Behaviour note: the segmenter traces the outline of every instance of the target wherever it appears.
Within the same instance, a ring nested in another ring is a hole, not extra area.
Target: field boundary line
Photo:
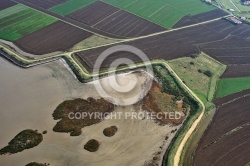
[[[232,0],[230,0],[231,4],[240,12],[242,11],[234,4]]]
[[[125,8],[120,8],[114,5],[102,0],[100,0],[100,1],[105,3],[109,5],[122,10],[127,12],[140,18],[148,21],[157,25],[166,29],[168,29],[168,28],[163,26],[158,23],[152,21],[148,19],[136,14],[124,9]],[[129,38],[132,39],[134,38]]]
[[[124,36],[121,36],[114,34],[104,31],[102,31],[111,35],[114,35],[118,37],[122,37],[123,38],[116,38],[105,36],[100,34],[87,29],[81,27],[69,22],[58,17],[54,16],[50,14],[40,10],[32,7],[28,5],[22,3],[15,0],[10,0],[19,4],[21,4],[28,7],[29,8],[37,11],[44,14],[54,18],[65,23],[75,27],[77,28],[93,34],[104,38],[113,39],[120,39],[122,40],[127,38],[124,38]],[[48,12],[52,12],[50,11],[48,10]],[[100,31],[102,30],[96,29]],[[32,5],[34,4],[29,4]],[[66,16],[61,16],[64,17]],[[55,12],[54,14],[56,14]],[[68,19],[70,19],[69,17]],[[73,21],[75,21],[74,19]]]

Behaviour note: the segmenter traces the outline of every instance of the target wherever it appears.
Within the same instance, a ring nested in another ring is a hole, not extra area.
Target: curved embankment
[[[182,153],[184,147],[189,138],[195,130],[202,118],[204,114],[205,110],[205,106],[204,104],[196,95],[190,88],[183,83],[181,79],[173,70],[167,63],[168,62],[163,62],[164,64],[167,68],[178,80],[185,89],[199,102],[202,108],[202,111],[198,118],[197,118],[189,129],[186,133],[179,146],[174,157],[174,162],[173,160],[174,166],[178,166],[179,165]]]
[[[0,52],[3,56],[11,61],[15,64],[19,66],[27,68],[46,63],[63,58],[64,58],[69,65],[75,73],[80,81],[83,82],[87,82],[91,81],[93,77],[97,75],[104,76],[110,73],[110,72],[114,72],[115,69],[109,71],[105,71],[101,73],[90,73],[85,69],[81,66],[72,58],[70,53],[59,54],[51,57],[49,57],[38,59],[29,59],[21,56],[16,53],[8,48],[0,44]],[[133,69],[141,68],[146,66],[147,65],[162,65],[166,67],[174,76],[179,82],[190,94],[193,97],[199,102],[202,107],[202,112],[189,129],[186,133],[179,146],[174,157],[174,166],[178,166],[184,146],[191,135],[194,131],[201,120],[204,114],[205,108],[205,106],[201,100],[193,93],[191,89],[184,84],[181,79],[174,71],[165,60],[153,60],[155,61],[141,63],[128,67],[124,67],[117,69],[116,68],[116,72],[126,71],[127,70],[132,68]]]

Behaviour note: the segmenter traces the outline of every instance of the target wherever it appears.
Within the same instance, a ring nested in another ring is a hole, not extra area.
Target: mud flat
[[[12,166],[15,165],[25,165],[30,162],[47,163],[51,165],[84,165],[88,166],[105,165],[109,166],[112,165],[143,165],[153,160],[158,163],[161,163],[162,158],[176,132],[170,132],[177,129],[180,126],[168,125],[162,126],[149,119],[127,119],[123,116],[117,119],[109,118],[97,124],[83,128],[81,136],[72,137],[67,133],[59,133],[53,132],[53,128],[57,121],[53,119],[52,114],[58,105],[64,101],[79,98],[87,99],[89,97],[100,98],[94,88],[94,84],[82,84],[78,81],[73,76],[64,65],[62,61],[57,61],[52,63],[31,68],[32,69],[22,69],[13,65],[4,59],[0,57],[0,75],[1,79],[0,100],[1,109],[0,124],[0,134],[1,136],[0,147],[4,147],[16,134],[23,130],[30,128],[40,131],[47,131],[47,134],[43,135],[43,140],[39,146],[29,149],[17,154],[0,156],[0,165]],[[91,139],[97,140],[101,145],[96,152],[89,152],[84,149],[84,145]],[[140,106],[125,106],[115,108],[114,112],[138,112],[142,111]],[[111,137],[107,137],[103,134],[103,130],[111,126],[116,126],[118,130],[115,135]]]

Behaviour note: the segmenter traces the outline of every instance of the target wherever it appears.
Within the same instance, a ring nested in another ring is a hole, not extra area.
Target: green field
[[[225,9],[234,9],[234,10],[239,12],[242,11],[240,12],[245,11],[250,11],[250,6],[245,6],[240,3],[240,0],[230,0],[232,1],[228,0],[218,0],[223,6]]]
[[[184,16],[189,15],[195,15],[197,14],[206,12],[215,9],[215,7],[211,5],[209,5],[205,3],[200,0],[184,0],[186,1],[178,0],[102,0],[112,5],[120,8],[151,21],[157,24],[167,28],[170,28],[176,23]]]
[[[169,64],[178,75],[194,93],[196,93],[203,102],[209,107],[210,102],[211,102],[215,95],[215,93],[217,82],[220,76],[222,75],[226,68],[226,65],[224,65],[205,54],[203,52],[202,54],[195,58],[187,57],[177,59],[169,61]],[[212,75],[213,76],[209,77],[203,73],[205,71],[211,71]],[[201,69],[201,72],[197,71]]]
[[[235,10],[234,15],[239,16],[243,16],[249,18],[250,18],[250,6],[245,6],[240,3],[240,0],[217,0],[218,4],[222,5],[222,7],[226,10],[230,9],[234,9]]]
[[[60,15],[63,15],[64,16],[69,14],[82,8],[87,6],[92,3],[96,1],[97,0],[68,0],[68,1],[64,3],[54,7],[49,10]]]
[[[56,21],[56,19],[29,8],[19,4],[15,6],[1,11],[0,14],[0,38],[6,40],[10,41],[14,41],[24,36],[42,28]]]
[[[233,78],[221,79],[219,82],[217,89],[216,97],[218,98],[222,97],[235,93],[245,90],[250,89],[250,77],[242,77],[238,78]]]

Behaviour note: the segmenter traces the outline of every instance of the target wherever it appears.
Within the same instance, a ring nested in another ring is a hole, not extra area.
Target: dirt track
[[[230,64],[245,64],[250,63],[249,51],[250,51],[249,44],[250,46],[250,25],[243,24],[236,26],[229,22],[223,19],[219,20],[208,23],[174,31],[166,33],[145,38],[123,43],[134,46],[145,52],[149,59],[162,59],[169,60],[194,54],[199,54],[202,50],[209,55],[223,63]],[[78,56],[90,64],[93,64],[102,52],[111,46],[104,47],[83,51],[78,53]],[[136,62],[135,56],[127,53],[121,53],[116,56],[110,56],[108,60],[103,64],[103,67],[108,67],[112,61],[116,58],[124,57],[129,58]]]

